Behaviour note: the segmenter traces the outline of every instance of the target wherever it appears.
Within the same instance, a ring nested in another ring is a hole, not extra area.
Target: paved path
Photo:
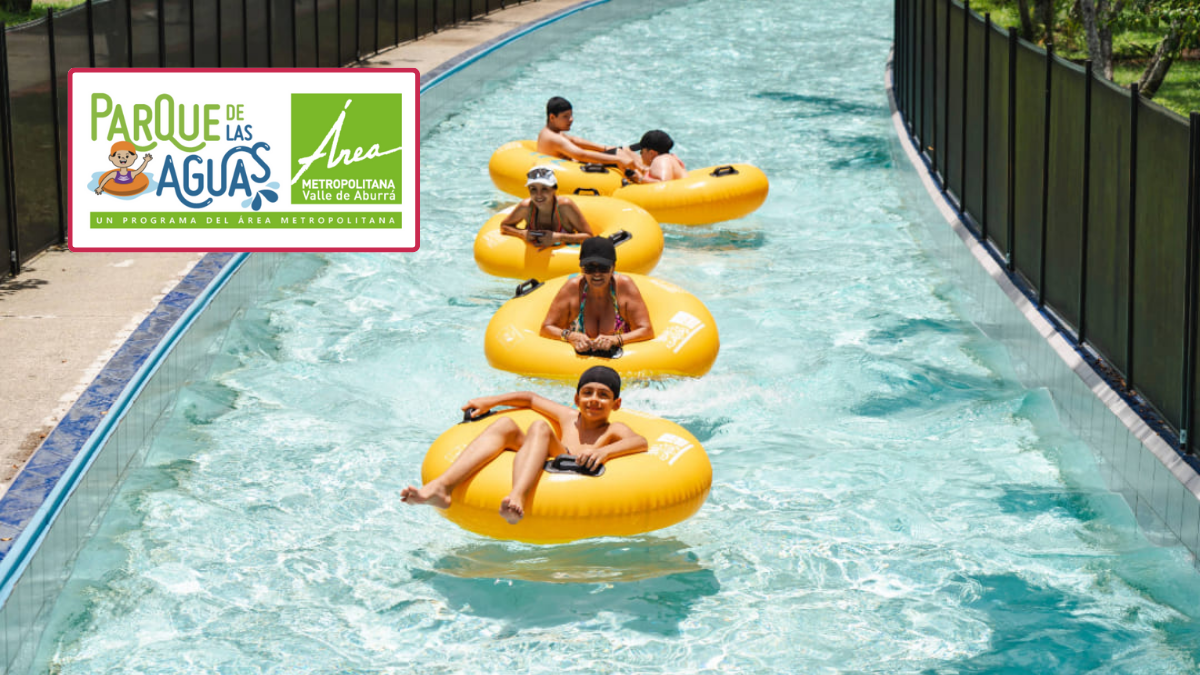
[[[203,256],[197,253],[73,253],[62,247],[48,250],[27,263],[18,276],[0,282],[0,492],[6,489],[30,455],[130,333]],[[540,0],[513,7],[383,52],[361,64],[366,67],[405,67],[427,72],[467,50],[520,26],[578,3],[582,0]]]

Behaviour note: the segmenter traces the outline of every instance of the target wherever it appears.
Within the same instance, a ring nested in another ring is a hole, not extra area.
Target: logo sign
[[[69,76],[69,154],[68,175],[69,247],[76,251],[416,251],[419,245],[419,73],[413,69],[73,69]]]

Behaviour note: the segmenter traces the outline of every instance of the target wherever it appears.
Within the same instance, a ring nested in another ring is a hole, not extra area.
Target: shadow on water
[[[663,230],[666,249],[673,249],[719,251],[750,250],[762,248],[765,243],[765,235],[759,231],[747,231],[712,229],[701,227],[695,227],[664,225]]]
[[[1050,588],[1034,586],[1014,574],[985,576],[977,580],[982,588],[979,598],[967,606],[983,615],[983,620],[991,629],[988,651],[955,663],[947,663],[925,673],[986,673],[990,675],[1027,675],[1031,673],[1053,673],[1057,675],[1100,672],[1124,672],[1112,667],[1142,636],[1137,632],[1109,622],[1102,622],[1094,618],[1097,614],[1087,600]]]
[[[712,439],[720,430],[724,426],[732,421],[730,418],[720,417],[689,417],[685,416],[675,418],[675,421],[683,427],[690,433],[701,443],[705,443]]]
[[[805,95],[787,92],[768,91],[754,94],[752,98],[790,104],[799,104],[792,107],[793,115],[799,119],[831,116],[882,116],[888,114],[888,107],[881,105],[872,105],[854,102],[836,97]]]
[[[902,359],[890,359],[882,358],[883,362],[900,364],[906,371],[903,376],[881,371],[875,374],[881,383],[895,394],[869,396],[850,410],[855,414],[870,417],[883,417],[914,409],[925,410],[970,400],[999,399],[1011,392],[1000,379],[989,377],[982,377],[944,368],[916,363]]]
[[[624,628],[662,635],[678,635],[679,627],[697,601],[716,594],[721,588],[715,574],[701,564],[698,558],[684,543],[668,538],[641,537],[630,539],[583,542],[559,546],[534,548],[501,542],[468,546],[436,561],[427,582],[446,598],[451,607],[469,614],[507,621],[509,631],[587,621],[606,611],[626,618]]]
[[[861,169],[881,169],[893,167],[890,146],[891,140],[885,136],[867,135],[848,135],[825,132],[821,135],[825,145],[831,149],[831,159],[826,163],[830,168],[836,170]]]

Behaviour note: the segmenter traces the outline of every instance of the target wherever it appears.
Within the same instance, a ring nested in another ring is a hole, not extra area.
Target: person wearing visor
[[[638,156],[627,148],[616,146],[607,146],[567,134],[573,123],[573,110],[570,102],[564,98],[555,96],[549,100],[546,107],[547,121],[537,138],[537,152],[562,159],[569,159],[586,163],[615,164],[625,171],[627,176],[635,175],[645,170]]]
[[[626,276],[615,274],[616,255],[614,242],[605,237],[592,237],[582,243],[580,253],[581,274],[568,280],[553,299],[540,333],[544,337],[568,341],[577,353],[610,352],[628,343],[652,339],[654,334],[646,304],[633,280]]]
[[[556,422],[561,431],[561,437],[556,436],[550,424],[543,420],[534,421],[525,432],[509,417],[502,417],[491,424],[463,450],[444,473],[420,488],[409,486],[401,490],[401,501],[410,504],[427,504],[445,509],[450,507],[454,489],[505,451],[516,451],[513,467],[511,492],[499,503],[499,514],[513,525],[525,516],[525,503],[541,475],[545,460],[563,454],[571,454],[577,463],[592,469],[615,457],[647,451],[647,440],[623,423],[609,421],[610,415],[621,407],[619,374],[605,366],[594,366],[583,373],[578,382],[574,402],[577,410],[529,392],[516,392],[472,399],[462,408],[478,418],[498,406],[531,409]]]
[[[521,201],[500,224],[501,234],[519,237],[540,249],[563,244],[579,244],[594,234],[578,206],[571,198],[557,195],[557,181],[552,167],[540,166],[528,171],[526,186],[530,194],[529,198]],[[523,221],[527,224],[523,230],[515,226]]]
[[[674,143],[668,134],[660,130],[651,130],[644,133],[639,142],[630,146],[630,150],[639,153],[642,163],[648,167],[646,171],[638,173],[637,182],[642,183],[663,182],[687,177],[687,171],[683,162],[676,156],[670,153]]]

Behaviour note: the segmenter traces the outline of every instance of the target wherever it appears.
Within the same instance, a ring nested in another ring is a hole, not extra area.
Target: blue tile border
[[[422,94],[457,72],[504,46],[529,33],[583,10],[609,2],[611,0],[589,0],[573,6],[564,8],[537,21],[520,26],[460,54],[443,63],[421,76],[422,83],[420,89]]]
[[[210,253],[200,260],[186,277],[163,299],[126,340],[32,456],[0,501],[0,529],[10,536],[0,538],[0,561],[4,561],[48,496],[100,427],[120,396],[134,384],[154,351],[159,348],[172,329],[231,263],[243,259],[245,254],[227,253]]]

